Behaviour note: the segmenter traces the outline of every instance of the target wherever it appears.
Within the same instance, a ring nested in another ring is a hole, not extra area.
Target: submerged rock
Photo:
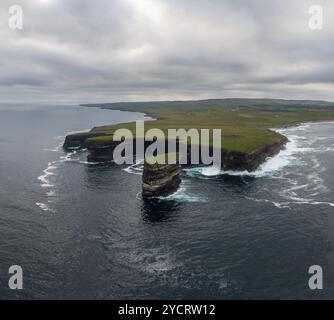
[[[175,193],[178,189],[181,183],[181,179],[180,175],[181,173],[181,169],[179,164],[151,164],[145,160],[144,167],[142,189],[142,194],[143,198],[161,197],[165,197]]]

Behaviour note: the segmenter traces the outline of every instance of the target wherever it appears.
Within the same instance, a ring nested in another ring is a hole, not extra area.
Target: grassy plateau
[[[334,120],[334,103],[323,101],[297,100],[255,99],[217,99],[218,100],[158,102],[116,103],[82,105],[89,107],[99,107],[107,109],[144,113],[157,120],[145,122],[145,130],[156,128],[163,130],[167,136],[167,130],[183,128],[187,130],[192,128],[201,129],[222,129],[222,148],[231,151],[250,153],[255,151],[264,145],[277,142],[282,136],[268,129],[275,127],[280,127],[305,122],[323,121]],[[135,123],[105,126],[93,128],[91,132],[104,132],[106,136],[90,138],[91,141],[102,141],[112,140],[114,131],[120,128],[128,128],[135,134]]]

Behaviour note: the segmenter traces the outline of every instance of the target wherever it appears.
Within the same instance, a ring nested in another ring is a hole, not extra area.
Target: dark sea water
[[[86,164],[86,152],[64,153],[60,147],[67,132],[90,128],[97,125],[143,119],[143,115],[132,113],[75,107],[0,106],[0,299],[14,298],[57,299],[69,298],[112,299],[128,298],[133,299],[258,299],[334,299],[334,123],[310,124],[279,130],[291,139],[286,150],[266,163],[256,173],[232,172],[220,172],[213,168],[195,168],[183,171],[183,182],[181,190],[171,197],[144,202],[140,197],[142,165],[125,166]],[[15,264],[22,266],[24,273],[24,291],[12,291],[8,289],[8,267]],[[308,286],[308,270],[311,265],[321,265],[324,272],[324,291],[311,291]]]

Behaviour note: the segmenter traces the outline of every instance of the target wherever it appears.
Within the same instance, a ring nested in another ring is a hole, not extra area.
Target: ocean
[[[0,299],[232,299],[332,299],[334,295],[334,122],[309,123],[277,130],[288,137],[290,141],[285,150],[265,163],[255,173],[239,172],[226,172],[210,167],[199,167],[182,170],[182,187],[175,195],[143,202],[140,195],[142,163],[130,166],[118,166],[111,164],[88,164],[86,150],[65,153],[61,147],[67,133],[80,131],[100,125],[145,119],[143,114],[70,106],[0,105]],[[19,264],[23,268],[24,289],[20,291],[8,290],[8,267]],[[321,265],[324,275],[324,289],[316,291],[309,290],[308,281],[311,276],[308,272],[311,265]]]

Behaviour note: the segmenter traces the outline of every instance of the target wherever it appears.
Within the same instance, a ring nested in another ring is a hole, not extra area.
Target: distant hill
[[[250,99],[228,98],[226,99],[215,99],[192,101],[159,101],[137,102],[101,103],[103,104],[82,104],[82,106],[93,107],[99,107],[107,109],[130,111],[150,110],[158,108],[168,108],[173,109],[184,108],[199,109],[201,110],[206,109],[229,108],[227,109],[240,108],[249,108],[270,111],[284,111],[300,109],[313,109],[328,110],[332,111],[334,107],[334,102],[315,100],[295,100],[273,99]]]

